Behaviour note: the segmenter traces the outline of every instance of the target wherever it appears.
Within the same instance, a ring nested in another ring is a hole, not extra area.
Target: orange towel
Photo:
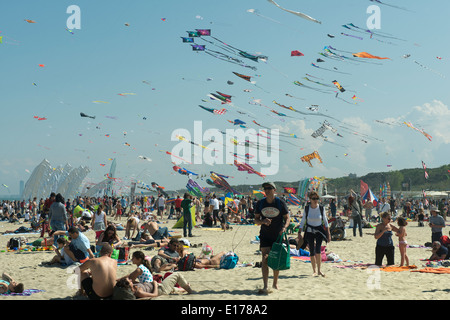
[[[381,268],[382,271],[389,272],[396,272],[407,271],[412,269],[416,269],[417,267],[414,265],[410,265],[412,266],[401,266],[403,267],[390,266]]]
[[[416,270],[411,271],[414,272],[429,273],[442,274],[450,274],[450,268],[447,268],[443,267],[439,268],[425,267],[424,269]]]

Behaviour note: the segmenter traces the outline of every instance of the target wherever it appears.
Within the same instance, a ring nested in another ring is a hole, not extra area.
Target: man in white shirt
[[[213,215],[212,219],[213,217],[214,226],[216,226],[219,219],[219,207],[220,209],[218,198],[217,200],[215,193],[212,198],[210,200],[210,208],[212,211]]]
[[[383,212],[390,212],[391,207],[390,207],[389,203],[387,203],[385,198],[384,197],[381,199],[380,208],[380,215]]]
[[[158,214],[162,219],[164,211],[165,207],[165,199],[162,194],[160,194],[157,200]]]

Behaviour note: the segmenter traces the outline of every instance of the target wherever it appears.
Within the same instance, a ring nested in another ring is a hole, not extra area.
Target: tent
[[[372,204],[376,207],[378,200],[369,187],[365,193],[362,198],[363,201],[370,201],[374,203]]]
[[[195,217],[196,210],[196,206],[192,206],[190,210],[191,211],[192,227],[195,227],[196,223],[196,215]],[[183,228],[184,219],[183,214],[181,217],[175,224],[172,228]]]
[[[330,195],[325,195],[320,198],[327,199],[334,199],[337,197]]]

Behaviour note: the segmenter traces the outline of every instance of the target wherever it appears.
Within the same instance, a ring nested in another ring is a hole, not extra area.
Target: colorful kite
[[[210,173],[210,178],[213,180],[208,179],[205,181],[209,184],[217,187],[223,190],[228,192],[232,192],[234,194],[240,194],[240,193],[232,188],[225,179],[227,178],[227,176],[221,175],[212,171]]]
[[[232,73],[239,77],[247,81],[251,82],[251,76],[249,76],[241,74],[234,72]]]
[[[331,82],[338,88],[340,92],[345,92],[346,90],[335,80]]]
[[[187,175],[188,176],[193,175],[198,176],[198,174],[188,170],[184,168],[182,168],[178,166],[173,166],[173,170],[183,175]]]
[[[168,151],[165,151],[165,153],[169,155],[173,158],[176,158],[183,161],[184,162],[189,163],[187,164],[192,164],[191,162],[187,160],[177,156],[172,153]]]
[[[256,174],[261,177],[265,178],[266,176],[261,173],[257,171],[252,167],[246,163],[240,162],[236,160],[234,160],[234,164],[238,169],[240,171],[246,171],[250,174]]]
[[[226,113],[227,109],[224,108],[219,110],[218,109],[210,108],[205,107],[201,105],[198,106],[205,110],[211,113],[219,115],[222,115]]]
[[[422,166],[424,170],[424,173],[425,179],[428,179],[429,175],[428,177],[428,174],[426,170],[427,168],[424,162],[422,160]]]
[[[412,129],[413,129],[419,132],[425,136],[429,141],[432,141],[432,136],[427,133],[422,129],[419,129],[413,126],[411,122],[402,122],[406,125]]]
[[[323,163],[321,158],[317,151],[314,151],[313,153],[306,155],[300,158],[302,162],[307,162],[310,167],[313,167],[311,163],[311,160],[315,159],[319,160],[320,163]]]
[[[36,21],[28,19],[25,19],[23,20],[29,23],[36,23]]]
[[[353,53],[352,55],[355,57],[363,58],[374,59],[391,59],[387,57],[383,57],[375,56],[366,52],[360,52],[358,53]]]

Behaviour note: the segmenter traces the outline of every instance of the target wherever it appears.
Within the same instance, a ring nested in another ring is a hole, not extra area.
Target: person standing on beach
[[[266,294],[270,293],[268,286],[268,278],[269,274],[268,261],[268,256],[273,245],[277,240],[279,235],[281,235],[286,231],[289,226],[290,222],[289,212],[286,203],[281,199],[275,196],[276,188],[275,184],[271,182],[266,182],[262,184],[266,197],[258,201],[255,207],[255,224],[261,226],[260,233],[260,248],[262,255],[262,263],[261,265],[262,271],[263,282],[264,288],[259,290],[259,294]],[[278,289],[277,283],[279,274],[279,270],[273,270],[273,288]]]
[[[356,237],[356,229],[358,225],[359,232],[361,238],[363,236],[362,229],[362,206],[359,198],[355,195],[355,197],[351,196],[348,201],[351,212],[351,217],[353,220],[353,236]]]
[[[303,239],[301,233],[304,228],[304,237],[310,251],[311,263],[313,270],[313,276],[320,275],[324,277],[325,276],[321,271],[321,245],[323,240],[331,243],[331,236],[329,230],[328,220],[324,212],[324,208],[319,203],[320,198],[318,193],[315,190],[309,193],[310,204],[306,205],[301,222],[300,221],[298,236],[299,240]]]
[[[65,202],[63,197],[59,192],[55,197],[55,202],[53,202],[49,209],[48,222],[53,232],[54,231],[59,231],[64,230],[64,231],[68,229],[68,217],[66,209],[64,202]],[[59,236],[54,236],[54,241],[55,245]]]
[[[42,226],[41,233],[40,237],[44,237],[45,232],[49,232],[48,216],[50,208],[50,207],[55,201],[56,194],[53,192],[52,191],[49,198],[45,200],[43,207],[43,209],[40,217],[42,221]]]
[[[192,198],[190,194],[185,192],[184,197],[184,198],[181,203],[181,206],[183,214],[183,233],[184,237],[188,237],[186,236],[192,237],[192,217],[191,212],[192,202]]]
[[[380,266],[382,265],[382,261],[385,255],[387,258],[387,265],[394,265],[394,253],[395,249],[393,243],[392,237],[393,233],[392,231],[399,232],[399,229],[394,226],[395,225],[390,224],[391,220],[391,215],[387,212],[382,212],[381,215],[382,223],[378,224],[376,228],[374,236],[377,240],[376,249],[376,258],[375,265]]]
[[[432,235],[432,243],[436,241],[440,241],[440,239],[442,235],[442,230],[445,226],[445,222],[444,218],[440,215],[439,216],[440,211],[435,207],[437,206],[431,206],[430,209],[431,216],[429,222],[429,226],[431,227]]]

